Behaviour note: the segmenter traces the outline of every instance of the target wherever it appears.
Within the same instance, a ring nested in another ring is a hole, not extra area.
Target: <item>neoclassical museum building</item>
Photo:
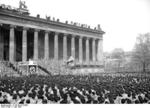
[[[40,18],[40,15],[35,16],[37,17],[30,16],[28,11],[25,7],[25,4],[19,4],[22,5],[18,8],[12,8],[11,6],[1,5],[0,6],[0,60],[2,61],[17,62],[25,62],[29,60],[29,59],[38,60],[48,60],[53,59],[57,61],[61,60],[66,61],[70,58],[68,57],[73,57],[75,62],[81,65],[84,64],[88,65],[95,64],[102,65],[103,63],[103,35],[105,32],[101,30],[100,25],[94,28],[91,28],[91,27],[84,24],[74,23],[73,22],[69,23],[68,21],[64,22],[62,22],[58,19],[53,18],[49,17],[44,18]]]

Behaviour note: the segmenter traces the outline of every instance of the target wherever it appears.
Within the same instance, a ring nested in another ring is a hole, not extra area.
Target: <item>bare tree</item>
[[[121,64],[123,61],[125,52],[124,51],[122,48],[115,48],[112,52],[111,56],[113,60],[114,58],[117,62],[117,70],[119,73]]]
[[[133,48],[132,61],[134,61],[135,63],[139,63],[142,67],[143,72],[146,72],[146,69],[150,63],[150,33],[145,33],[147,34],[139,34],[139,36],[137,37],[134,49]]]
[[[124,50],[121,48],[115,48],[112,52],[112,53],[111,57],[117,59],[122,59],[124,56]]]

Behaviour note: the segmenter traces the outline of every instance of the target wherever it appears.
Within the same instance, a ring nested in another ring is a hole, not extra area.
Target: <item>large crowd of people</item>
[[[73,103],[80,104],[78,103],[87,104],[92,104],[90,103],[97,104],[137,104],[150,103],[150,79],[147,75],[139,76],[125,75],[113,76],[109,75],[97,76],[90,76],[92,75],[84,76],[63,75],[51,76],[42,76],[30,75],[32,76],[12,77],[8,77],[4,76],[0,78],[0,104],[8,104],[12,103],[23,104],[36,104],[40,103],[47,104],[51,103],[55,104],[60,103],[68,104]]]

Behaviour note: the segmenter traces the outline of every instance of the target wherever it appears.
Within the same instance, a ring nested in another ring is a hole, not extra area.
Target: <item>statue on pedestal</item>
[[[19,8],[22,9],[27,9],[27,7],[25,3],[25,1],[22,1],[20,0],[19,4]]]
[[[18,11],[22,14],[26,15],[30,15],[29,14],[27,7],[25,3],[27,2],[23,1],[20,0],[19,5]]]

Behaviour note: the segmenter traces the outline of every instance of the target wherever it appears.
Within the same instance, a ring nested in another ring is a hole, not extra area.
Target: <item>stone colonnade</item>
[[[88,63],[90,62],[90,53],[92,54],[92,62],[100,61],[100,63],[103,59],[103,51],[102,44],[103,40],[101,38],[95,37],[86,37],[82,35],[80,37],[79,35],[77,36],[73,34],[62,33],[63,35],[63,60],[67,60],[68,59],[67,50],[67,41],[68,37],[71,37],[71,56],[75,58],[75,45],[76,47],[75,39],[78,38],[79,49],[78,50],[79,56],[78,60],[80,64],[81,63],[83,62],[83,56],[85,56],[85,62]],[[51,31],[45,31],[44,41],[44,59],[47,60],[49,59],[49,33],[53,32],[55,33],[54,38],[54,59],[57,60],[59,59],[59,34],[60,34],[59,32]],[[16,26],[10,25],[9,42],[9,60],[10,62],[14,62],[15,60],[15,38],[14,40],[15,35],[14,31],[15,27]],[[27,51],[28,53],[27,44],[27,32],[29,28],[23,27],[22,34],[22,61],[27,61]],[[34,60],[38,60],[38,44],[38,34],[40,30],[36,29],[34,29],[34,37],[33,58]],[[85,39],[85,51],[86,55],[83,55],[83,42]],[[92,52],[90,52],[89,42],[91,39],[92,43]]]

